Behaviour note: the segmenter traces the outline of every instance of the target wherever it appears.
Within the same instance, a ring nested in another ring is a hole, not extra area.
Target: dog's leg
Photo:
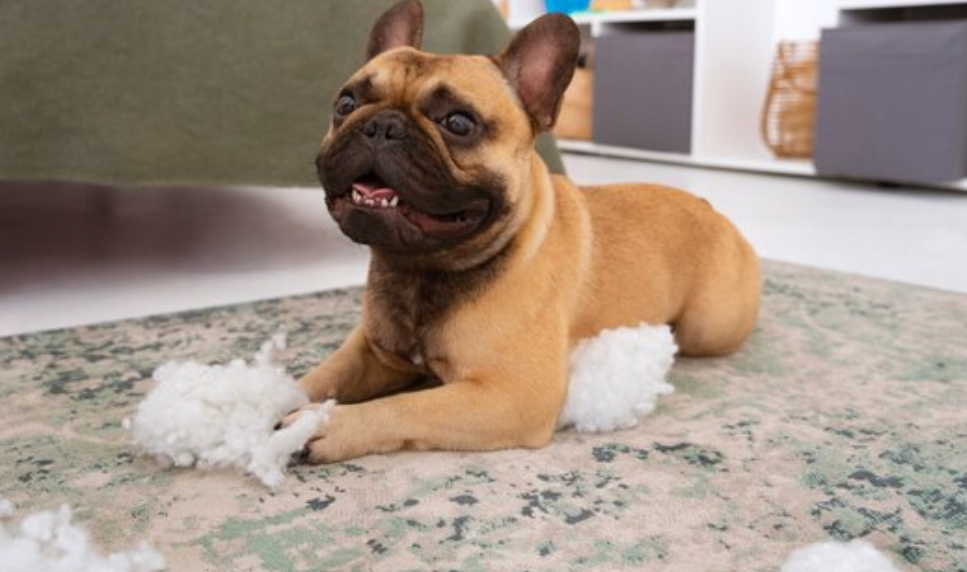
[[[732,241],[732,247],[720,249],[718,263],[709,265],[704,270],[705,276],[692,291],[685,309],[676,321],[675,338],[681,354],[689,356],[724,356],[737,351],[744,343],[754,329],[758,318],[761,283],[759,260],[750,246],[736,234]]]
[[[566,361],[562,356],[544,363],[551,366],[538,372],[536,368],[516,368],[515,378],[455,381],[434,389],[395,395],[354,405],[337,405],[327,423],[323,425],[307,445],[307,459],[314,463],[341,461],[369,454],[406,450],[492,450],[515,447],[535,448],[547,444],[553,435],[566,392]],[[282,424],[289,425],[302,413],[294,412]],[[521,361],[509,356],[505,363],[520,365]]]
[[[417,379],[419,372],[415,369],[409,369],[404,366],[397,368],[391,367],[378,358],[369,343],[361,327],[357,327],[349,336],[342,346],[321,363],[302,377],[299,382],[312,401],[320,401],[326,399],[335,399],[341,403],[351,403],[368,400],[406,387]]]

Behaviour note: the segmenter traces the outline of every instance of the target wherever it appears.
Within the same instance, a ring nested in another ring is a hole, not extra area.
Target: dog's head
[[[515,213],[528,192],[535,136],[554,125],[564,92],[573,74],[580,39],[578,29],[568,17],[551,14],[539,19],[517,33],[501,54],[495,56],[435,55],[420,51],[423,22],[423,7],[417,0],[405,0],[381,15],[371,32],[367,52],[368,61],[339,91],[333,104],[331,125],[317,158],[318,171],[332,216],[349,238],[385,253],[402,256],[440,256],[489,244],[517,224]]]

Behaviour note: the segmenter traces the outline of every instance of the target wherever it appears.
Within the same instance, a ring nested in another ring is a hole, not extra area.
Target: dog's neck
[[[519,254],[516,258],[519,263],[527,264],[537,252],[544,241],[553,223],[555,215],[555,192],[550,173],[545,163],[536,152],[532,151],[530,157],[529,179],[527,183],[532,191],[526,194],[529,204],[521,206],[521,224],[513,233],[513,247],[519,250]]]

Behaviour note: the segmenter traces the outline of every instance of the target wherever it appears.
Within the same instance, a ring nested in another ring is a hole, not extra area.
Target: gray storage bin
[[[594,142],[658,151],[688,153],[691,148],[692,103],[694,48],[694,31],[679,31],[649,30],[596,38],[595,43],[594,70],[593,138]]]
[[[820,70],[814,155],[817,171],[821,174],[891,181],[935,182],[959,179],[967,176],[967,22],[875,24],[824,30],[821,39]]]

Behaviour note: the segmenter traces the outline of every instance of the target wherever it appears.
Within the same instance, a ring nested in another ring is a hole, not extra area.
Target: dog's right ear
[[[423,6],[419,0],[403,0],[390,8],[379,17],[371,31],[366,55],[369,60],[384,52],[395,48],[408,46],[417,49],[421,48],[424,18]]]

